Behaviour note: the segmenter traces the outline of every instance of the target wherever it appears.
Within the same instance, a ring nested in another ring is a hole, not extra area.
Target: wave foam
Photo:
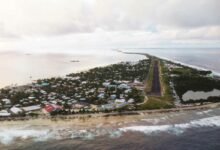
[[[5,144],[9,144],[13,142],[14,140],[19,139],[24,140],[31,139],[35,141],[43,141],[51,139],[61,139],[70,138],[74,139],[79,138],[87,139],[88,140],[93,139],[98,136],[102,136],[107,135],[111,138],[116,138],[120,137],[123,132],[131,131],[142,132],[146,134],[155,134],[159,133],[164,132],[175,134],[177,135],[182,133],[187,129],[191,128],[208,127],[220,127],[220,116],[216,116],[214,117],[210,117],[191,121],[187,123],[175,124],[155,125],[137,126],[133,126],[114,129],[108,128],[95,128],[87,130],[80,130],[69,128],[61,127],[63,128],[51,128],[45,127],[39,129],[38,127],[36,128],[32,126],[12,127],[0,127],[0,143]],[[146,121],[150,121],[152,120],[148,120]]]
[[[26,139],[31,138],[35,138],[39,140],[43,138],[46,139],[44,138],[48,137],[49,130],[41,130],[25,129],[21,129],[13,128],[15,129],[10,128],[10,129],[5,128],[1,128],[0,131],[0,142],[4,144],[10,144],[13,140],[17,138]]]
[[[146,134],[149,134],[161,132],[166,132],[170,133],[177,134],[183,133],[186,129],[192,128],[205,127],[220,127],[220,116],[214,116],[216,117],[212,117],[195,120],[188,122],[190,123],[175,124],[167,125],[163,125],[145,126],[135,126],[120,128],[120,130],[124,132],[131,131],[142,132]]]

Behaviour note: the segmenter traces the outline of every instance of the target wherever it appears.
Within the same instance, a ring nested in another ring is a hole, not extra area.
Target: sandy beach
[[[63,126],[74,126],[74,128],[85,129],[86,128],[97,127],[97,125],[111,126],[112,127],[121,123],[127,123],[134,122],[142,119],[147,117],[145,116],[149,116],[173,113],[177,112],[177,113],[193,111],[206,110],[220,107],[220,103],[211,103],[209,104],[193,106],[188,106],[176,108],[166,109],[145,110],[139,111],[131,111],[118,113],[118,112],[105,113],[85,114],[65,115],[53,116],[49,116],[27,117],[21,117],[11,118],[13,117],[7,118],[1,118],[1,124],[0,126],[17,125],[21,125],[28,124],[32,125],[51,126],[55,126],[59,125]]]

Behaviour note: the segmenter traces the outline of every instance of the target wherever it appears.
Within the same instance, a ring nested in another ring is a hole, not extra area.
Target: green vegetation
[[[166,109],[175,107],[172,105],[174,104],[172,104],[169,102],[165,100],[163,100],[163,98],[152,96],[151,96],[149,100],[145,103],[139,106],[138,107],[139,110],[143,110],[150,109],[148,110],[157,109]]]
[[[170,86],[170,80],[171,82],[169,71],[167,67],[165,66],[164,61],[160,61],[160,65],[161,77],[161,82],[163,95],[162,96],[163,99],[173,105],[174,99],[172,94],[172,90]]]
[[[214,89],[220,89],[220,80],[207,76],[212,73],[210,72],[212,71],[207,71],[199,70],[191,68],[185,66],[181,66],[181,68],[173,68],[170,72],[170,74],[174,75],[172,79],[173,83],[174,83],[174,87],[178,96],[179,96],[182,102],[182,103],[186,103],[205,102],[209,102],[220,101],[220,99],[216,97],[211,97],[205,100],[204,99],[193,101],[194,100],[190,100],[186,102],[182,100],[182,98],[183,94],[190,90],[195,91],[202,91],[206,92],[211,91]]]
[[[87,113],[111,111],[116,111],[131,110],[135,104],[144,102],[144,82],[147,76],[149,68],[149,60],[145,59],[135,62],[123,62],[116,64],[110,65],[103,67],[97,67],[84,72],[74,73],[70,74],[65,77],[50,78],[44,79],[40,79],[30,85],[26,86],[18,87],[12,87],[1,89],[0,94],[0,99],[1,109],[16,107],[22,108],[28,106],[39,105],[43,108],[48,105],[55,105],[59,106],[57,111],[52,111],[51,115],[55,115],[59,114],[63,115],[77,113]],[[33,116],[36,114],[28,114]]]
[[[204,71],[195,69],[154,57],[149,57],[149,59],[142,60],[133,63],[129,62],[124,62],[103,67],[97,67],[83,72],[70,74],[62,78],[59,77],[55,78],[41,79],[27,86],[6,88],[0,90],[0,103],[1,109],[9,109],[15,106],[20,107],[39,105],[38,107],[43,108],[48,105],[56,105],[62,108],[51,112],[51,115],[64,115],[82,113],[86,113],[109,112],[116,111],[120,112],[130,110],[139,110],[166,109],[175,107],[174,98],[178,98],[179,96],[182,103],[189,103],[218,102],[220,101],[220,97],[210,97],[206,100],[202,99],[194,101],[194,100],[183,101],[182,97],[184,93],[190,90],[195,91],[211,91],[214,89],[220,89],[220,79],[211,76],[211,71]],[[154,67],[155,61],[159,66],[159,73],[161,89],[161,96],[159,89],[158,92],[153,92],[152,85],[155,84],[158,88],[158,77],[157,75],[154,82],[153,78],[155,77],[154,72],[158,72],[158,70],[154,71],[155,65]],[[38,116],[38,113],[31,113],[23,114],[20,115]]]
[[[160,80],[162,88],[162,96],[153,96],[149,95],[148,98],[149,100],[145,103],[139,106],[138,109],[144,110],[145,109],[158,109],[165,108],[163,109],[170,108],[174,107],[174,100],[172,94],[172,90],[169,84],[170,80],[170,78],[169,74],[168,69],[165,65],[163,61],[160,61]],[[152,76],[148,79],[152,80],[147,82],[151,82],[151,86],[152,86],[153,74],[153,70],[154,69],[150,70],[150,76]],[[151,68],[153,68],[152,66]]]

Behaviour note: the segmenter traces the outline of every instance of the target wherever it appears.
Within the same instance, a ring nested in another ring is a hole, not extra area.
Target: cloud
[[[220,2],[219,0],[197,0],[195,1],[189,0],[119,0],[37,0],[0,0],[0,37],[9,38],[19,37],[23,39],[24,43],[31,41],[38,41],[38,39],[49,39],[45,41],[50,45],[49,40],[53,41],[57,36],[68,41],[72,41],[77,45],[87,45],[93,45],[92,42],[96,42],[96,47],[104,44],[109,45],[131,45],[131,43],[135,46],[150,44],[172,43],[189,41],[198,43],[212,41],[219,43],[220,27],[220,14],[219,10]],[[71,39],[66,39],[66,37]],[[75,45],[67,44],[73,46]]]
[[[20,37],[16,35],[5,30],[4,25],[4,24],[0,22],[0,39],[2,40],[15,39],[16,39]]]

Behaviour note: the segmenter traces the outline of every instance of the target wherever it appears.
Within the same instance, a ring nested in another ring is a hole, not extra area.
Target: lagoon
[[[72,73],[87,70],[94,67],[103,66],[116,63],[123,61],[136,61],[141,59],[145,59],[146,57],[139,55],[132,55],[124,54],[112,51],[108,50],[110,51],[105,51],[97,53],[87,53],[89,54],[84,53],[80,54],[80,53],[30,53],[14,52],[0,52],[0,69],[1,67],[0,76],[0,88],[14,84],[20,85],[32,82],[34,80],[45,78],[63,76]],[[80,60],[74,62],[72,60]]]

